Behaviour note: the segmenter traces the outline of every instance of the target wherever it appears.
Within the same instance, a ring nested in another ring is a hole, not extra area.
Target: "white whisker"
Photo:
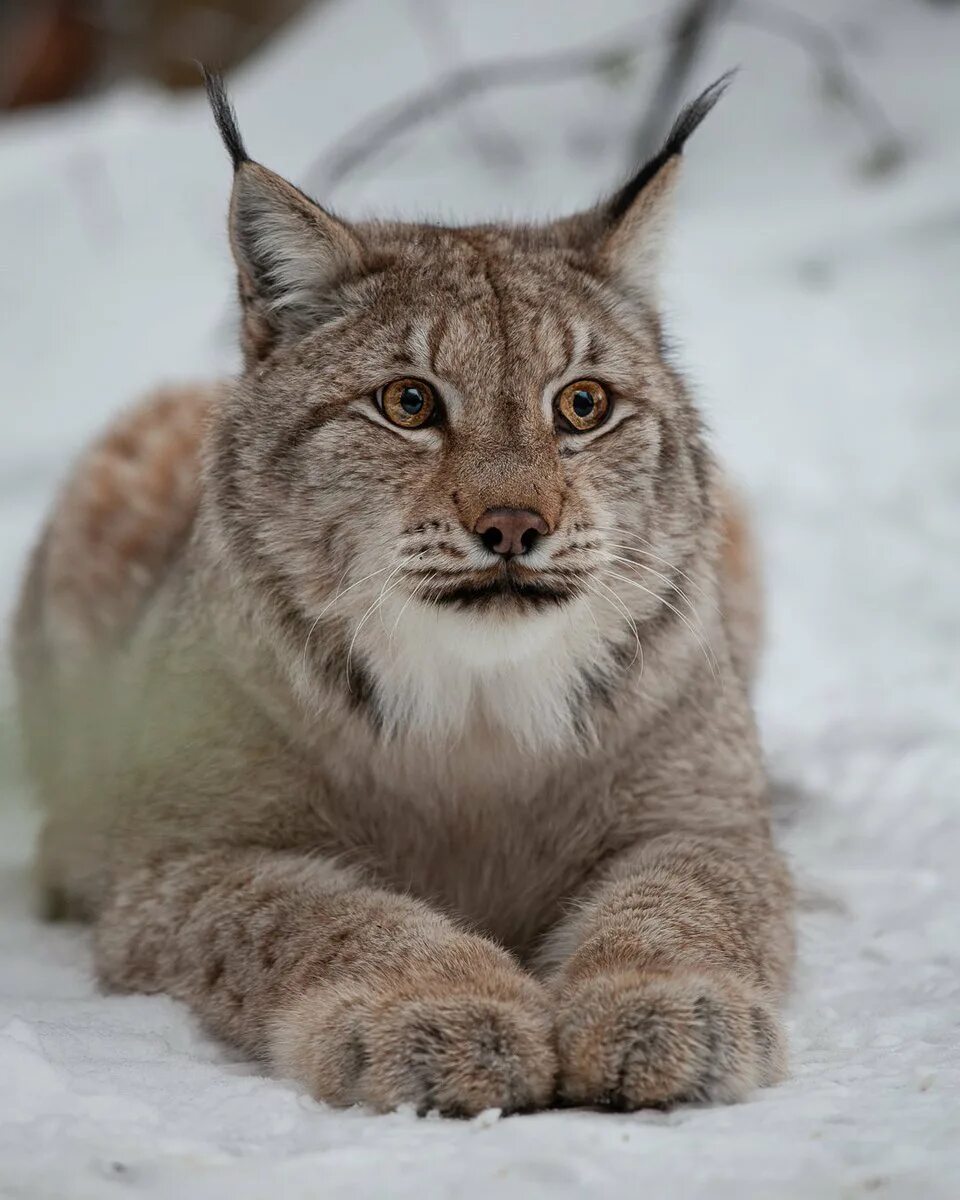
[[[691,613],[696,614],[696,607],[686,593],[668,576],[644,563],[640,563],[620,555],[608,554],[609,560],[639,568],[663,581],[689,606]],[[716,606],[711,602],[711,606],[716,610]]]
[[[686,572],[662,556],[649,549],[627,543],[609,542],[616,548],[627,549],[635,553],[642,554],[664,565],[686,580],[690,585],[713,603],[712,599],[702,585]],[[597,531],[606,534],[612,533],[639,543],[644,547],[649,547],[655,544],[632,532],[613,526],[596,526]]]
[[[621,580],[635,587],[649,595],[664,605],[678,617],[693,635],[702,651],[716,679],[720,680],[719,663],[712,649],[683,612],[669,601],[637,581],[611,571],[607,575]]]
[[[712,594],[696,580],[689,575],[666,560],[647,551],[630,545],[611,542],[607,544],[614,549],[620,549],[629,554],[642,555],[662,563],[679,576],[715,611],[719,613],[720,608]],[[664,578],[662,574],[647,565],[634,561],[634,565],[641,566],[645,569]],[[680,587],[671,580],[666,580],[676,591],[681,592]]]
[[[305,639],[301,659],[301,670],[306,673],[307,667],[307,658],[309,645],[315,630],[321,619],[322,618],[318,615],[311,624]]]
[[[361,618],[355,630],[348,649],[346,664],[346,678],[348,689],[350,685],[351,676],[350,669],[352,656],[357,639],[364,625],[369,618],[383,603],[387,595],[400,585],[401,579],[396,579],[387,589],[380,592]],[[398,564],[397,570],[404,564]]]
[[[335,594],[331,600],[327,602],[313,620],[306,636],[301,657],[301,669],[306,671],[309,645],[317,626],[323,617],[336,602],[355,588],[375,577],[391,569],[389,565],[368,574],[355,582],[341,592],[343,582],[349,571],[349,567],[340,577]]]
[[[422,580],[418,582],[402,605],[390,634],[388,642],[388,645],[392,645],[401,619],[410,603],[418,594],[422,588],[425,591],[431,580],[436,576],[437,572],[432,572]]]
[[[389,564],[365,576],[351,584],[341,592],[339,585],[336,593],[332,599],[323,607],[318,615],[318,619],[326,614],[331,606],[344,596],[357,587],[375,577],[392,569]],[[341,577],[341,583],[346,574]]]
[[[592,607],[587,599],[585,594],[581,593],[593,623],[598,638],[598,642],[602,642],[602,637],[597,619]]]
[[[388,586],[397,574],[407,565],[412,561],[412,556],[409,556],[399,561],[391,572],[383,582],[378,598],[381,602],[380,611],[381,625],[386,633],[386,629],[383,624],[382,607],[382,602],[385,597]]]
[[[603,592],[593,592],[602,599],[606,599],[624,616],[634,635],[636,643],[636,651],[630,664],[631,668],[639,655],[641,665],[639,674],[642,678],[644,667],[644,658],[642,645],[636,621],[623,601],[614,590],[597,578],[593,576],[592,583],[603,589]]]

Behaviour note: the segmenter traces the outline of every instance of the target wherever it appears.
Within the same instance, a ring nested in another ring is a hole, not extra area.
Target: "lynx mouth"
[[[522,610],[539,609],[561,605],[575,598],[581,591],[579,578],[571,575],[563,578],[538,579],[532,572],[524,571],[522,575],[515,568],[505,567],[484,578],[474,578],[439,590],[431,589],[430,602],[442,607],[456,607],[473,609]]]

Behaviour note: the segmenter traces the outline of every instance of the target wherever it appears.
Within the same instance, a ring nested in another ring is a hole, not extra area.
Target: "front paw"
[[[602,1104],[626,1110],[692,1101],[733,1102],[741,1099],[754,1087],[774,1083],[784,1074],[785,1046],[781,1024],[769,1000],[752,987],[726,974],[687,972],[656,974],[626,970],[593,974],[561,991],[556,1023],[561,1097],[570,1104]]]
[[[301,1001],[274,1027],[273,1058],[285,1073],[304,1081],[318,1099],[341,1105],[363,1102],[383,1112],[409,1103],[421,1114],[434,1110],[450,1116],[471,1116],[491,1107],[507,1112],[544,1107],[553,1096],[556,1065],[547,998],[532,980],[521,979],[517,989],[492,989],[480,980],[475,987],[429,983],[413,988],[365,990],[337,987]]]
[[[512,999],[496,999],[466,993],[436,996],[425,995],[398,1005],[368,1026],[361,1084],[364,1099],[381,1110],[409,1101],[421,1113],[435,1109],[447,1115],[471,1116],[488,1108],[516,1111],[544,1106],[552,1097],[555,1079],[555,1063],[547,1005],[531,1007]]]

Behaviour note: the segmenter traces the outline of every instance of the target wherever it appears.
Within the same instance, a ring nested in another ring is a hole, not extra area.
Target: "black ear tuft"
[[[735,69],[728,71],[707,88],[695,99],[682,109],[673,125],[661,150],[651,159],[643,165],[637,174],[614,195],[607,205],[607,215],[613,221],[619,220],[630,207],[640,193],[669,161],[682,153],[685,143],[712,109],[728,87],[736,73]]]
[[[238,127],[236,114],[229,100],[221,73],[209,71],[202,63],[200,66],[209,102],[223,142],[231,158],[235,171],[244,163],[250,161]]]

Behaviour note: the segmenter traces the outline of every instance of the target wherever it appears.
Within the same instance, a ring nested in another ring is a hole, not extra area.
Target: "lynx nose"
[[[549,533],[549,528],[543,517],[537,512],[510,508],[491,508],[482,514],[473,529],[488,549],[505,556],[523,555],[532,549],[541,536]]]

